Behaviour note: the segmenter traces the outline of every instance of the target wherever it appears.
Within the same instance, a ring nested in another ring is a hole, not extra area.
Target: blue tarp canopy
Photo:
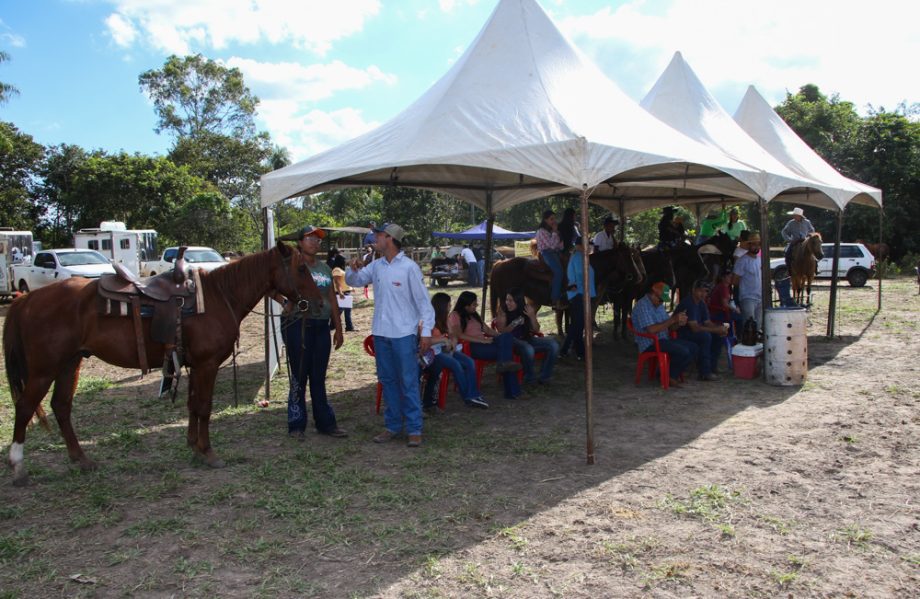
[[[460,232],[435,232],[431,234],[437,238],[445,238],[465,240],[486,240],[486,227],[487,221],[482,221],[481,223],[467,230]],[[534,237],[535,231],[525,232],[517,232],[509,231],[497,225],[493,225],[493,239],[515,239],[519,240],[530,239]]]

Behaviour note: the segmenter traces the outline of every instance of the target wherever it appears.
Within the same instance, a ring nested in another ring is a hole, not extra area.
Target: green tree
[[[35,142],[31,136],[23,133],[11,123],[0,122],[0,193],[0,226],[7,226],[16,229],[30,230],[36,227],[43,210],[34,200],[37,176],[44,154],[44,147]]]
[[[45,207],[45,220],[41,238],[58,248],[68,244],[72,233],[77,210],[83,205],[74,194],[74,176],[78,168],[84,163],[88,156],[84,149],[75,145],[62,144],[47,148],[46,155],[40,169],[41,183],[39,187],[38,201]]]
[[[156,131],[173,133],[178,138],[197,138],[205,134],[230,136],[243,139],[255,133],[253,117],[259,101],[244,84],[243,76],[239,69],[231,68],[197,54],[193,56],[180,57],[173,55],[168,58],[162,68],[149,70],[139,76],[139,86],[152,101],[159,119]]]

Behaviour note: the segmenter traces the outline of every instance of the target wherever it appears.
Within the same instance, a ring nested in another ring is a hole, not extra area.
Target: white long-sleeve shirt
[[[400,252],[390,261],[383,257],[377,259],[357,272],[348,267],[345,277],[347,283],[353,287],[363,287],[372,283],[374,291],[374,312],[372,322],[372,335],[393,338],[400,338],[417,334],[420,321],[422,337],[429,337],[434,324],[434,313],[421,270],[414,261]]]

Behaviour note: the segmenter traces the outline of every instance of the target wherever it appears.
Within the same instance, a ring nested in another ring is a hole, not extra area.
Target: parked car
[[[201,246],[189,246],[184,255],[187,270],[193,268],[199,268],[209,272],[226,264],[227,260],[212,248]],[[151,276],[172,270],[179,248],[175,247],[167,247],[158,261],[145,262],[142,266],[141,276]]]
[[[847,279],[848,283],[854,287],[863,287],[875,274],[876,265],[874,257],[864,245],[859,243],[840,243],[840,261],[838,271],[838,277]],[[825,257],[818,262],[817,273],[817,278],[828,278],[832,277],[834,244],[826,243],[821,246]],[[776,258],[770,260],[770,266],[774,279],[781,279],[789,276],[784,258]]]
[[[13,275],[16,282],[18,291],[26,292],[46,286],[55,282],[78,276],[92,279],[96,279],[105,274],[114,274],[114,269],[109,259],[97,251],[84,249],[57,249],[41,251],[36,254],[31,264],[13,266]]]
[[[430,285],[444,287],[448,285],[450,281],[459,280],[464,282],[468,280],[468,271],[465,264],[460,258],[460,254],[462,250],[462,246],[453,246],[447,249],[444,256],[432,258],[430,272]],[[493,264],[498,261],[506,259],[506,256],[496,249],[493,249]]]

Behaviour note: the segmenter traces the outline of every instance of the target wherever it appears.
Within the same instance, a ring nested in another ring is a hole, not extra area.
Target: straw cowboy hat
[[[804,216],[804,212],[802,208],[798,207],[796,207],[791,211],[787,212],[787,215],[798,216]]]

